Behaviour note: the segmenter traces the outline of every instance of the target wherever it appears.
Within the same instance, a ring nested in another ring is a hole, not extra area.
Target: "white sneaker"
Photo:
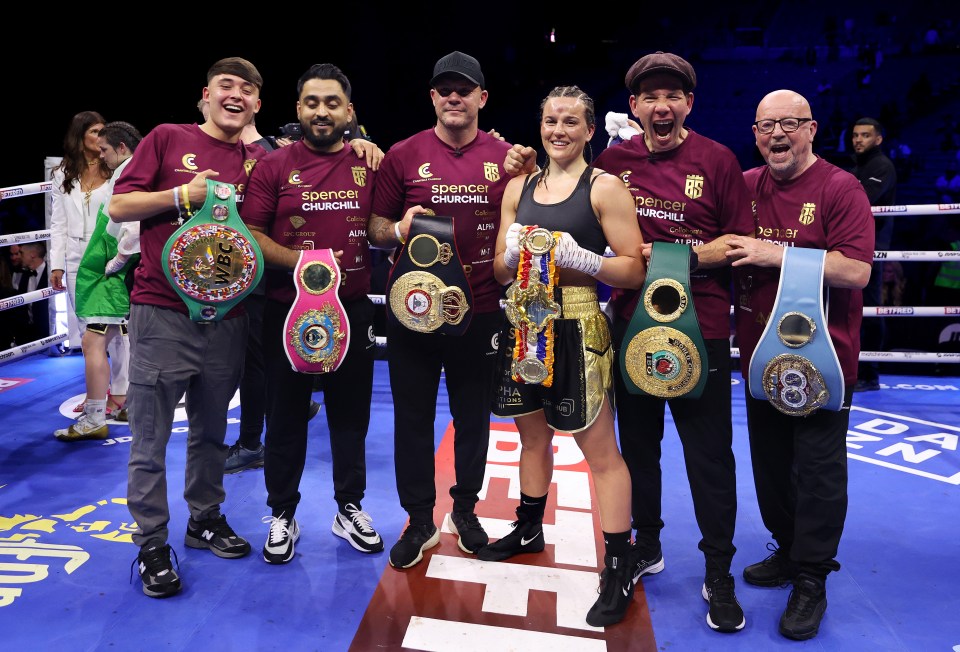
[[[351,503],[344,507],[347,514],[337,513],[332,526],[332,533],[348,541],[353,548],[365,553],[373,553],[384,550],[383,542],[380,536],[372,526],[372,520],[370,516],[355,505]]]
[[[108,427],[104,420],[99,423],[95,423],[91,415],[85,413],[80,416],[78,420],[65,429],[59,429],[54,432],[55,439],[66,442],[98,439],[101,440],[108,438]]]
[[[280,517],[266,516],[261,521],[270,525],[267,540],[263,548],[263,559],[270,564],[285,564],[293,559],[295,552],[295,544],[301,534],[296,519],[288,519],[282,515]]]

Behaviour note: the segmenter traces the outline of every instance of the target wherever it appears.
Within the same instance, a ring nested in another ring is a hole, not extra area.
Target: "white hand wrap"
[[[119,254],[106,263],[105,274],[107,276],[118,273],[122,269],[129,259],[129,255]]]
[[[573,269],[594,276],[599,272],[603,257],[580,247],[569,233],[563,233],[556,248],[555,264],[559,267]]]
[[[524,228],[523,225],[514,222],[508,229],[505,235],[506,249],[503,254],[504,264],[509,268],[513,269],[518,267],[520,259],[519,240],[519,233]]]

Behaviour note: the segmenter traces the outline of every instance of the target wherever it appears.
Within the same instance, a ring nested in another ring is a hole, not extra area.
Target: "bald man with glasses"
[[[777,545],[767,544],[772,554],[762,561],[746,567],[742,575],[748,584],[764,587],[793,586],[778,626],[782,636],[803,641],[817,635],[826,605],[825,576],[841,567],[836,558],[848,506],[846,438],[860,347],[859,337],[863,303],[862,292],[870,276],[874,247],[873,218],[868,198],[857,178],[812,153],[817,126],[806,98],[791,90],[777,90],[765,96],[758,106],[753,127],[756,145],[767,164],[748,171],[743,175],[756,201],[757,238],[732,237],[728,254],[737,273],[736,321],[742,374],[748,380],[750,363],[778,300],[785,249],[802,248],[827,251],[821,268],[827,296],[827,329],[829,337],[842,373],[844,390],[839,410],[819,408],[803,416],[785,413],[770,400],[755,399],[745,382],[746,410],[754,478],[761,516]]]

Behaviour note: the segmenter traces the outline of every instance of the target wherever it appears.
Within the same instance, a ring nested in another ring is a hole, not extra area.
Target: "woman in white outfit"
[[[67,290],[69,340],[72,347],[81,342],[82,332],[76,316],[75,278],[84,252],[96,226],[99,208],[109,196],[111,187],[107,182],[112,177],[112,171],[100,156],[98,135],[106,120],[97,112],[83,111],[73,117],[64,140],[64,156],[59,166],[54,169],[52,176],[52,205],[49,265],[51,270],[50,285],[57,290]],[[108,347],[112,376],[110,385],[111,395],[119,397],[120,401],[108,406],[109,415],[119,411],[128,388],[129,341],[126,335],[112,339]]]
[[[108,438],[108,428],[106,423],[110,368],[107,355],[107,346],[126,334],[130,308],[129,293],[134,266],[139,259],[140,222],[117,223],[109,219],[109,202],[114,184],[142,139],[141,133],[132,125],[125,122],[111,122],[101,128],[98,138],[100,155],[114,174],[107,184],[108,196],[98,217],[98,225],[86,250],[75,278],[76,312],[84,332],[82,341],[87,391],[83,412],[78,420],[67,428],[55,431],[54,436],[61,441],[71,441]],[[119,400],[113,397],[121,414],[126,412]]]

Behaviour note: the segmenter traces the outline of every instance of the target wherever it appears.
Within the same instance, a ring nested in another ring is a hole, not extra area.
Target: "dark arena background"
[[[225,477],[229,522],[255,549],[246,559],[226,561],[182,545],[187,510],[181,495],[187,422],[179,409],[168,451],[171,543],[178,555],[185,589],[169,600],[151,600],[141,593],[126,496],[130,428],[111,420],[109,440],[61,443],[51,433],[66,426],[85,391],[83,357],[67,354],[63,341],[11,349],[0,364],[0,650],[314,650],[597,651],[784,650],[960,652],[960,563],[960,290],[939,291],[933,283],[960,232],[960,158],[960,13],[955,2],[747,2],[596,6],[477,4],[452,10],[434,3],[382,9],[374,5],[209,6],[178,4],[137,9],[22,7],[27,16],[2,24],[3,120],[11,147],[0,161],[0,190],[45,182],[45,159],[62,155],[62,138],[73,115],[86,109],[135,124],[144,134],[161,122],[196,122],[207,67],[223,56],[245,56],[257,65],[265,80],[257,126],[263,135],[279,135],[282,125],[295,120],[296,80],[312,63],[334,62],[350,77],[358,119],[381,149],[435,123],[428,86],[435,60],[455,49],[479,58],[490,94],[479,127],[497,130],[507,141],[539,146],[538,108],[553,86],[577,84],[594,98],[597,112],[596,155],[607,145],[604,115],[629,110],[623,74],[637,58],[658,49],[678,53],[694,65],[698,81],[688,127],[730,147],[745,170],[760,163],[751,131],[756,105],[766,93],[783,87],[798,91],[810,101],[818,127],[813,151],[839,166],[852,168],[851,125],[864,115],[878,119],[886,129],[882,148],[898,168],[897,214],[891,251],[877,253],[893,270],[886,303],[864,317],[886,316],[884,349],[862,354],[880,363],[881,390],[855,393],[847,441],[851,503],[838,559],[843,568],[828,578],[829,606],[817,638],[801,643],[781,638],[776,627],[789,590],[750,587],[740,578],[743,567],[766,557],[769,536],[756,507],[740,373],[731,375],[739,505],[732,572],[747,621],[743,632],[724,636],[707,627],[702,597],[703,563],[681,449],[671,421],[663,442],[665,572],[643,577],[625,622],[605,629],[589,627],[581,616],[593,601],[603,544],[589,472],[571,437],[556,437],[557,468],[545,518],[546,552],[504,562],[483,562],[461,552],[448,529],[419,565],[401,573],[388,565],[387,552],[364,556],[330,533],[334,512],[326,410],[313,420],[297,518],[303,532],[290,565],[268,566],[258,553],[267,532],[263,471],[256,469]],[[386,364],[390,343],[381,341],[367,449],[368,487],[364,504],[389,551],[407,523],[396,492],[393,458],[393,410]],[[494,419],[479,517],[493,539],[508,532],[517,498],[519,440],[512,421]],[[49,229],[46,193],[5,193],[0,199],[0,238]],[[442,382],[436,417],[437,525],[451,508],[452,427]],[[228,414],[227,444],[238,438],[239,398]]]

